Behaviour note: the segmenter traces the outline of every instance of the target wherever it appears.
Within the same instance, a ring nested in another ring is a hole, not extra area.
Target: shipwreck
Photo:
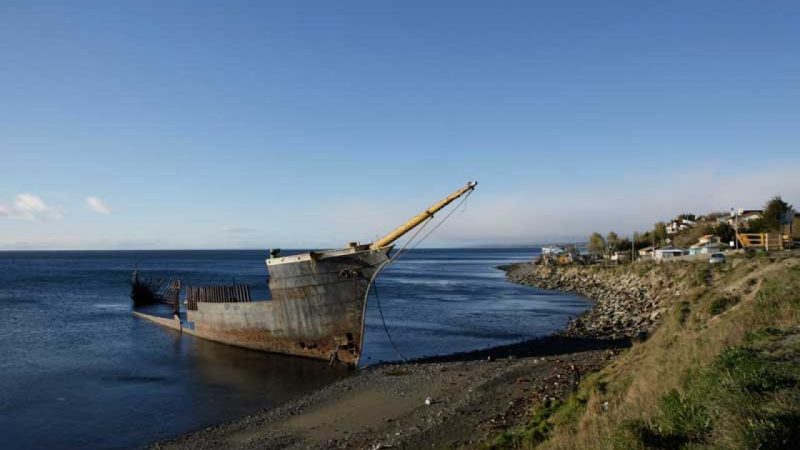
[[[435,214],[459,198],[468,196],[477,186],[477,181],[469,183],[420,213],[375,242],[365,244],[351,243],[345,248],[280,256],[280,251],[272,251],[266,262],[271,300],[252,301],[247,285],[186,287],[185,313],[181,314],[179,306],[180,296],[171,291],[169,295],[175,308],[172,319],[134,311],[135,315],[193,336],[231,345],[265,351],[341,362],[348,365],[357,365],[362,352],[366,306],[371,286],[382,270],[395,259],[392,252],[396,241],[416,228],[418,233]],[[169,285],[180,287],[179,281]]]

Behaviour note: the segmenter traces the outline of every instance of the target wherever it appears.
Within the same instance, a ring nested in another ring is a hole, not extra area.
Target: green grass
[[[766,327],[755,330],[747,332],[745,336],[744,343],[747,344],[752,344],[765,341],[768,339],[782,336],[785,334],[784,331],[778,328]]]
[[[776,280],[766,280],[759,291],[756,298],[756,302],[758,306],[772,312],[778,312],[787,306],[791,308],[800,308],[800,290],[798,290],[798,283],[787,283],[782,280]],[[797,277],[798,271],[792,270]]]
[[[678,449],[686,446],[691,443],[699,443],[706,442],[713,429],[708,408],[704,403],[693,396],[681,394],[678,390],[672,390],[660,400],[660,414],[657,419],[648,422],[641,420],[635,420],[626,424],[627,431],[631,433],[634,439],[648,448],[669,449]]]
[[[495,450],[517,448],[524,444],[527,445],[535,445],[543,441],[548,438],[553,427],[551,420],[554,414],[563,405],[554,403],[548,407],[543,407],[534,414],[525,426],[505,431],[482,448],[489,450]]]
[[[694,376],[689,376],[680,388],[671,390],[660,398],[657,414],[648,420],[630,421],[624,431],[631,440],[630,446],[657,449],[718,448],[723,439],[739,443],[743,449],[791,448],[800,438],[800,353],[792,352],[791,357],[774,358],[765,348],[782,345],[773,339],[777,333],[773,328],[752,334],[750,339],[751,345],[726,348],[710,366]]]
[[[582,388],[568,397],[563,401],[554,401],[547,407],[537,406],[535,412],[525,425],[519,427],[506,430],[492,440],[482,446],[483,449],[490,450],[512,449],[522,447],[532,447],[544,441],[548,438],[555,427],[561,424],[575,422],[585,412],[590,390],[603,385],[598,379],[597,374],[591,374],[582,381]]]

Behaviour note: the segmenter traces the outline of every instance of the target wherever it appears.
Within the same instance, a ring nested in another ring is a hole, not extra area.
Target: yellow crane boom
[[[467,185],[454,192],[444,199],[436,203],[421,213],[415,216],[380,239],[370,245],[370,249],[376,249],[388,246],[398,239],[445,207],[452,202],[468,192],[472,191],[477,185],[477,181],[469,181]]]

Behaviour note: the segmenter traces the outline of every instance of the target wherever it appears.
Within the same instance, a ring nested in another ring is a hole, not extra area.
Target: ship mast
[[[380,239],[370,245],[370,249],[378,249],[388,246],[401,237],[445,207],[463,195],[473,190],[477,185],[477,181],[469,181],[466,186],[454,192],[444,199],[436,203],[421,213],[415,216]]]

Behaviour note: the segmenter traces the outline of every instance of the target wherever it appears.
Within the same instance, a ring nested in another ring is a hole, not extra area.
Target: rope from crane
[[[385,333],[390,344],[394,350],[404,363],[408,363],[408,360],[399,349],[392,337],[387,325],[383,312],[377,288],[377,278],[382,271],[391,264],[410,251],[416,248],[423,242],[457,211],[463,205],[465,205],[466,201],[473,191],[469,191],[453,209],[452,209],[430,230],[418,241],[412,246],[410,245],[414,240],[433,220],[433,216],[427,219],[415,232],[394,256],[390,258],[388,262],[379,268],[371,278],[368,287],[368,293],[374,291],[379,313]]]

